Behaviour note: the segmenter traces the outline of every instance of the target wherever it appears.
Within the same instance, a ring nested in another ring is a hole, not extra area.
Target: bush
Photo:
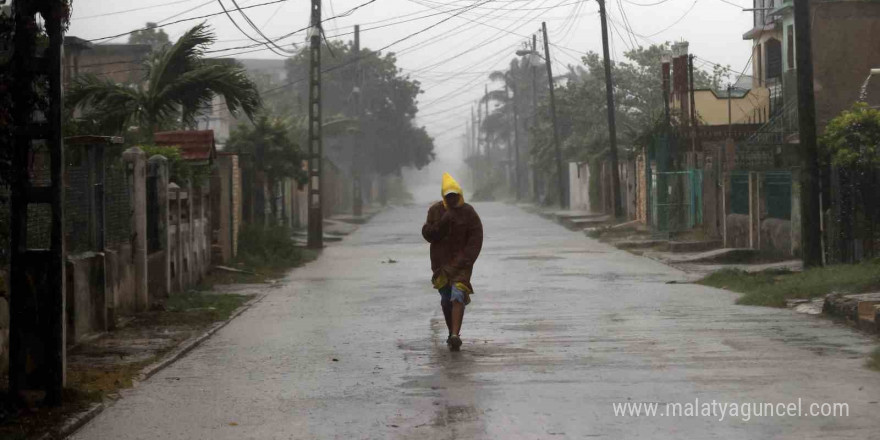
[[[297,247],[288,228],[281,226],[273,226],[267,227],[256,225],[242,225],[239,236],[238,261],[246,266],[256,269],[281,269],[296,266],[305,262],[307,258],[304,249]]]

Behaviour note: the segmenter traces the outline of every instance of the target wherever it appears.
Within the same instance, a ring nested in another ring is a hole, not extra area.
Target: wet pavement
[[[485,227],[485,244],[473,278],[476,293],[464,319],[462,352],[449,353],[438,294],[431,289],[427,246],[419,234],[428,207],[389,208],[346,239],[327,248],[319,260],[293,272],[286,282],[192,353],[140,385],[82,429],[75,439],[393,439],[708,438],[877,438],[880,434],[880,374],[862,367],[873,340],[830,321],[785,310],[733,305],[736,294],[696,285],[667,283],[686,279],[680,271],[602,244],[517,208],[501,204],[475,204]],[[795,403],[800,398],[806,411],[808,403],[848,403],[849,417],[724,417],[615,417],[613,403],[657,402],[663,405],[670,402]]]

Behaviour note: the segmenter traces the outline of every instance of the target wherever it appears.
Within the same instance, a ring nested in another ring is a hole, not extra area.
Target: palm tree
[[[215,41],[215,36],[204,22],[190,29],[173,45],[162,47],[151,54],[144,63],[145,74],[143,84],[125,85],[115,83],[92,74],[87,74],[77,77],[66,97],[69,107],[85,109],[89,118],[94,119],[100,127],[118,133],[123,133],[130,127],[135,126],[146,139],[151,139],[154,131],[171,126],[192,126],[201,110],[211,104],[214,96],[219,95],[223,97],[230,112],[234,114],[241,110],[252,120],[261,103],[260,95],[255,84],[247,77],[245,69],[236,64],[217,62],[203,58],[205,48]]]

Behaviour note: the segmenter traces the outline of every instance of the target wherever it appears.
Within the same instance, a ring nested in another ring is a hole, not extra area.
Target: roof
[[[154,140],[157,145],[164,146],[175,146],[179,148],[183,159],[193,161],[210,161],[216,158],[217,153],[215,143],[213,130],[189,130],[185,131],[177,131],[159,132],[154,134]]]

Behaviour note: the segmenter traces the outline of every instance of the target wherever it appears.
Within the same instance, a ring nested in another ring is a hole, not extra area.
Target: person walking
[[[475,209],[465,202],[461,187],[448,173],[444,173],[442,180],[442,200],[435,203],[429,208],[426,222],[421,231],[425,240],[430,243],[430,254],[433,286],[441,294],[441,305],[449,333],[447,343],[453,351],[458,351],[462,344],[460,334],[465,308],[471,301],[470,297],[474,292],[471,282],[473,268],[482,248],[483,232],[481,220]]]

